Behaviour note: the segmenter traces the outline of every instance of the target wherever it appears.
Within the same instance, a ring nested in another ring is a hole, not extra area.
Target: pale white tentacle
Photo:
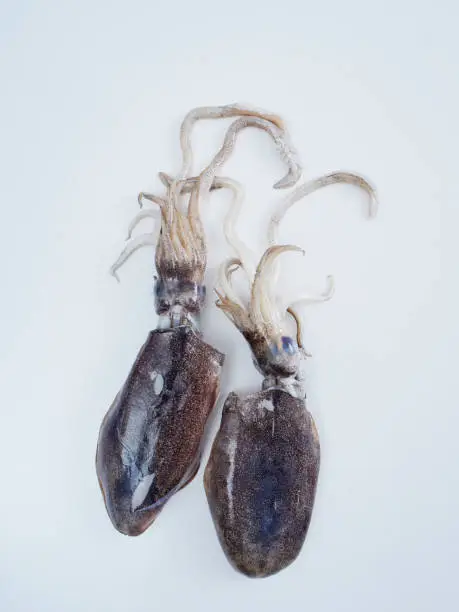
[[[256,258],[254,253],[238,236],[235,228],[241,209],[244,196],[244,190],[242,184],[235,180],[228,177],[215,176],[211,186],[211,190],[226,188],[232,191],[233,196],[227,213],[224,220],[224,232],[227,242],[234,250],[241,262],[241,266],[249,278],[249,282],[252,282],[256,271]],[[197,184],[200,177],[190,177],[181,182],[181,189],[182,193],[189,193]],[[159,174],[160,179],[167,188],[173,183],[173,178],[161,171]]]
[[[279,206],[271,219],[268,230],[268,243],[272,245],[278,242],[278,231],[279,225],[285,215],[293,205],[305,197],[324,187],[335,184],[342,183],[350,184],[358,187],[364,190],[369,196],[369,217],[375,217],[378,207],[378,201],[375,188],[362,176],[354,173],[346,172],[333,172],[302,184],[289,194]]]
[[[304,251],[300,248],[294,245],[281,245],[269,247],[265,252],[258,265],[254,281],[252,287],[250,306],[250,314],[255,326],[259,329],[264,329],[267,337],[275,337],[281,335],[285,311],[280,309],[272,295],[272,267],[278,256],[285,252],[301,252],[304,256]]]
[[[342,183],[354,185],[364,190],[369,196],[369,217],[372,218],[376,215],[378,207],[378,202],[376,190],[369,181],[360,175],[354,173],[340,171],[342,172],[333,172],[309,181],[299,186],[285,198],[271,218],[268,229],[268,243],[272,245],[278,242],[278,232],[280,223],[290,208],[296,203],[305,197],[324,187],[335,184]],[[330,300],[334,293],[334,280],[332,276],[328,276],[327,281],[328,287],[324,293],[317,295],[305,295],[295,300],[295,304],[307,304],[320,302]],[[279,267],[277,263],[273,268],[272,272],[273,276],[273,282],[276,282],[279,274]]]
[[[243,106],[237,103],[227,105],[200,107],[193,109],[187,113],[181,125],[180,132],[180,143],[182,154],[182,166],[177,176],[174,180],[171,186],[171,194],[172,200],[175,204],[180,193],[178,184],[192,172],[193,160],[193,156],[191,144],[191,133],[195,123],[200,120],[205,119],[216,119],[240,116],[259,117],[263,118],[277,126],[279,129],[283,129],[283,123],[281,118],[271,113],[257,109]]]
[[[170,189],[167,198],[164,198],[153,194],[141,192],[138,197],[139,204],[142,208],[144,199],[150,201],[159,205],[165,224],[168,228],[164,233],[163,239],[165,243],[169,244],[171,249],[171,256],[177,253],[188,252],[188,248],[183,248],[183,246],[177,232],[180,221],[180,215],[179,213],[172,204]]]
[[[283,123],[281,118],[269,112],[236,103],[220,106],[208,106],[195,108],[188,112],[181,125],[180,132],[180,144],[182,152],[182,166],[177,178],[178,181],[186,177],[192,172],[193,158],[191,143],[191,133],[194,126],[197,121],[205,119],[213,119],[228,118],[238,116],[244,116],[259,117],[271,122],[279,128],[283,129]]]
[[[241,262],[241,266],[246,274],[250,284],[253,281],[256,270],[256,258],[254,253],[239,237],[236,231],[235,226],[239,216],[244,196],[244,191],[242,185],[238,182],[232,179],[220,177],[217,179],[221,185],[231,190],[233,194],[233,197],[229,208],[224,220],[224,232],[227,242],[233,249]]]
[[[228,130],[221,148],[207,168],[202,172],[199,178],[199,185],[198,196],[195,201],[196,206],[206,200],[214,182],[216,170],[225,163],[233,151],[238,132],[247,127],[257,127],[266,131],[270,134],[276,143],[282,143],[283,149],[290,152],[286,156],[289,169],[288,174],[274,186],[280,187],[296,183],[301,174],[301,168],[294,155],[293,150],[289,150],[285,142],[284,135],[275,125],[262,119],[251,117],[244,117],[234,122]],[[236,186],[233,204],[225,222],[225,236],[240,258],[242,265],[249,277],[249,282],[255,283],[256,275],[250,252],[244,244],[237,236],[234,229],[235,222],[238,216],[242,198],[241,192]],[[255,302],[259,308],[255,313],[255,318],[259,317],[264,322],[262,326],[267,325],[271,315],[275,318],[274,326],[279,327],[279,316],[267,293],[262,291],[259,299],[255,297]],[[197,211],[193,209],[190,202],[189,216],[197,215]],[[236,295],[232,291],[233,299]],[[238,298],[236,302],[240,305]],[[255,324],[261,323],[257,320]]]
[[[144,199],[157,204],[162,208],[167,206],[167,201],[165,198],[148,193],[142,192],[141,191],[138,195],[138,202],[140,207],[143,208],[143,201]]]
[[[242,264],[240,260],[236,258],[230,258],[221,264],[218,270],[218,286],[226,297],[243,308],[245,308],[238,296],[236,294],[232,286],[231,280],[231,276],[237,269],[242,267]]]
[[[153,209],[142,209],[132,220],[129,225],[127,235],[127,241],[131,238],[133,231],[138,224],[143,220],[147,218],[151,218],[156,220],[158,216],[157,211]]]
[[[233,152],[238,133],[248,127],[256,127],[265,131],[270,135],[279,149],[282,159],[287,163],[288,169],[287,175],[274,184],[274,188],[279,189],[293,186],[300,178],[302,171],[297,155],[293,148],[287,140],[285,132],[269,121],[255,117],[243,117],[233,122],[227,132],[222,146],[212,161],[200,175],[199,196],[198,200],[200,204],[206,201],[217,170],[225,163]]]
[[[143,192],[138,193],[138,201],[140,208],[143,208],[143,199],[153,203],[157,204],[160,208],[162,214],[167,218],[167,222],[170,224],[172,223],[173,209],[170,205],[169,201],[165,198],[154,194]]]
[[[131,239],[127,244],[117,259],[111,267],[110,272],[119,282],[119,278],[117,274],[117,270],[121,267],[134,252],[143,247],[148,246],[155,246],[155,236],[151,233],[147,233],[149,234],[144,234]]]
[[[333,297],[335,289],[335,284],[333,276],[329,275],[327,278],[327,284],[323,292],[319,293],[309,292],[304,292],[293,300],[291,299],[282,303],[282,312],[290,308],[306,305],[325,302],[329,300]]]
[[[198,183],[199,179],[199,176],[193,176],[187,178],[180,181],[181,193],[183,194],[187,194],[191,193]],[[164,172],[159,172],[158,175],[161,181],[166,188],[170,188],[174,181],[173,177],[168,174]],[[216,176],[211,186],[211,191],[217,189],[224,187],[221,181],[228,181],[232,179],[224,177],[220,177]]]

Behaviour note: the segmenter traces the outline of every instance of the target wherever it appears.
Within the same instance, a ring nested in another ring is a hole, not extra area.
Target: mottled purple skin
[[[239,570],[250,577],[265,577],[280,571],[294,561],[301,549],[309,526],[315,497],[320,461],[320,447],[317,433],[312,417],[306,408],[305,401],[294,397],[282,389],[274,388],[241,398],[235,392],[229,395],[224,405],[220,429],[214,442],[204,476],[204,481],[208,502],[221,545],[230,562]]]
[[[101,425],[96,456],[96,468],[107,511],[114,525],[121,533],[133,536],[141,534],[154,520],[169,498],[192,479],[199,467],[201,440],[208,417],[216,401],[219,388],[219,379],[224,356],[209,345],[203,342],[190,326],[181,326],[173,329],[152,331],[139,353],[128,377]]]

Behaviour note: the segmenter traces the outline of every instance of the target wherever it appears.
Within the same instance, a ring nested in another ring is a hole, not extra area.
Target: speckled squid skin
[[[116,529],[124,534],[134,536],[143,533],[154,520],[169,498],[192,479],[199,468],[201,440],[206,422],[216,401],[219,389],[219,380],[224,356],[201,339],[188,324],[171,329],[152,331],[141,349],[126,381],[108,412],[101,426],[96,455],[96,468],[107,511]]]
[[[222,548],[230,561],[238,570],[251,577],[265,577],[280,571],[295,560],[304,542],[309,525],[314,502],[320,462],[320,448],[316,427],[303,399],[296,398],[280,388],[272,388],[242,398],[235,393],[229,395],[224,405],[220,429],[214,442],[204,476],[205,489],[212,516]]]

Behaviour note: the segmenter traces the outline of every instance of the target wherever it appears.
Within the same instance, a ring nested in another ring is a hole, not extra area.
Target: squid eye
[[[284,352],[291,355],[295,353],[296,351],[296,347],[293,341],[290,337],[283,336],[281,339],[282,344],[282,348]]]
[[[273,342],[270,346],[270,351],[272,356],[276,357],[280,355],[286,355],[290,356],[297,353],[297,346],[293,339],[286,336],[282,336],[278,342]]]

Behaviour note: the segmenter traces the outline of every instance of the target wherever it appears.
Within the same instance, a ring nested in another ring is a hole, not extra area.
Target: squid
[[[115,528],[125,535],[136,536],[142,534],[154,521],[169,499],[192,480],[199,469],[204,428],[217,400],[224,355],[205,341],[200,330],[199,315],[204,305],[206,292],[204,283],[207,255],[206,241],[199,210],[213,189],[228,188],[233,191],[235,206],[240,202],[240,187],[233,181],[214,175],[232,153],[239,132],[247,127],[255,127],[266,131],[273,139],[288,167],[288,175],[274,186],[280,189],[294,185],[302,173],[293,148],[289,145],[282,120],[273,115],[235,105],[199,108],[188,113],[181,126],[182,167],[175,178],[160,172],[160,178],[166,189],[166,195],[139,193],[139,202],[141,209],[128,228],[128,242],[110,270],[116,278],[118,270],[135,251],[146,246],[155,246],[155,309],[158,316],[157,328],[151,331],[140,350],[128,375],[101,424],[96,453],[96,471],[108,514]],[[192,167],[191,130],[198,119],[238,117],[229,128],[222,147],[212,163],[197,177],[189,177]],[[155,217],[154,209],[142,207],[147,201],[159,206],[161,223],[159,238],[153,233],[132,237],[133,230],[141,220]],[[183,211],[183,197],[189,199]]]
[[[318,433],[312,416],[307,408],[303,368],[306,355],[302,342],[300,319],[294,308],[301,303],[321,302],[332,298],[334,284],[331,276],[325,291],[302,296],[290,303],[284,303],[275,296],[278,258],[285,252],[305,253],[297,245],[277,244],[279,224],[292,205],[319,188],[337,183],[349,183],[364,189],[370,197],[370,216],[376,215],[377,201],[375,189],[361,176],[346,172],[335,172],[305,183],[293,191],[280,205],[271,219],[268,232],[268,246],[253,272],[253,261],[247,263],[248,251],[238,249],[238,241],[229,241],[236,254],[220,266],[216,305],[243,335],[250,347],[255,368],[263,375],[262,389],[245,396],[232,391],[224,402],[220,427],[214,441],[204,475],[204,485],[211,514],[221,546],[229,561],[237,570],[250,577],[267,577],[284,569],[296,559],[302,548],[310,524],[318,482],[321,450]],[[245,273],[250,287],[250,295],[245,301],[237,296],[232,283],[232,275],[239,269]],[[289,315],[297,327],[296,335],[289,331]],[[233,222],[230,212],[229,223]]]

